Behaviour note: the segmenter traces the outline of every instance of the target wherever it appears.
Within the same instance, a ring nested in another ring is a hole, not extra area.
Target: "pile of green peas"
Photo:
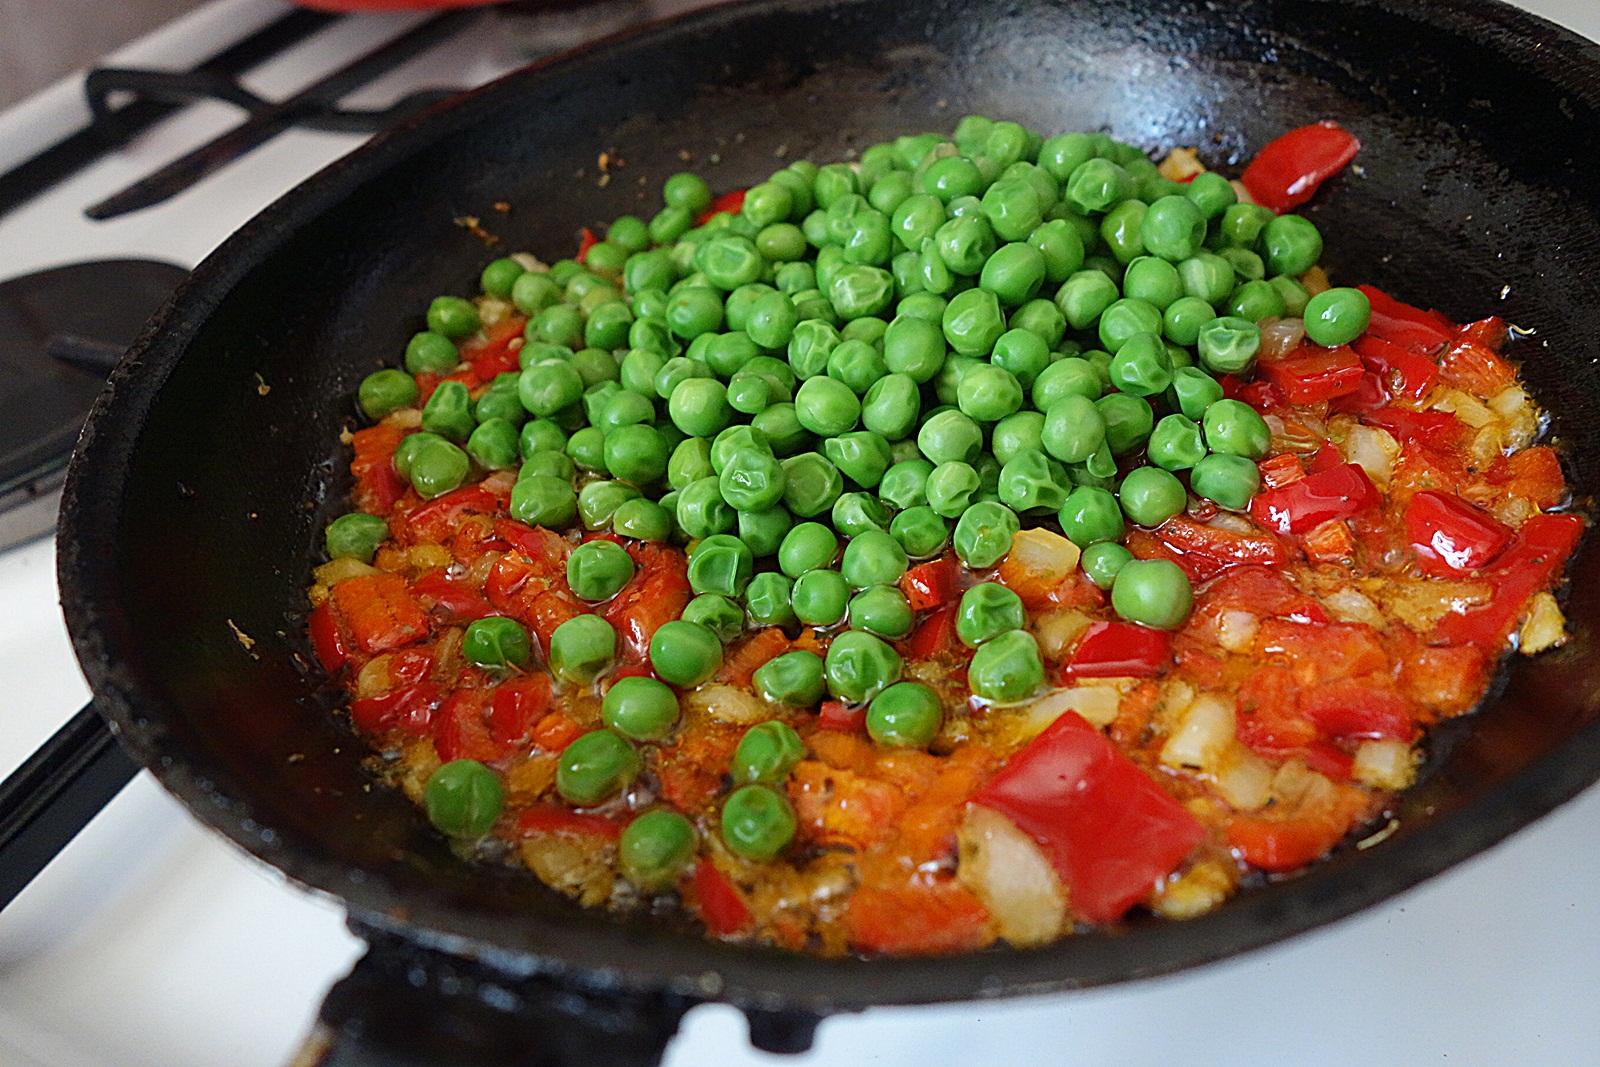
[[[428,499],[496,470],[517,469],[509,511],[525,523],[687,543],[694,601],[650,643],[652,668],[670,686],[698,686],[720,666],[723,645],[752,625],[835,628],[827,655],[790,651],[755,672],[756,691],[774,703],[809,707],[828,696],[868,708],[868,730],[883,744],[926,745],[939,727],[938,701],[927,687],[904,681],[893,645],[916,621],[896,583],[909,565],[950,548],[974,571],[994,567],[1024,525],[1053,524],[1083,550],[1082,566],[1124,619],[1160,628],[1180,627],[1193,604],[1188,577],[1166,561],[1136,561],[1121,543],[1129,524],[1155,528],[1202,498],[1230,511],[1247,509],[1272,435],[1249,405],[1224,398],[1219,376],[1251,374],[1267,317],[1300,316],[1313,343],[1343,345],[1367,328],[1371,307],[1357,289],[1310,292],[1297,279],[1319,263],[1324,241],[1312,221],[1239,201],[1233,185],[1215,172],[1172,183],[1140,149],[1095,132],[1045,137],[1016,123],[968,115],[949,138],[928,132],[870,146],[855,163],[792,162],[747,190],[740,209],[697,222],[714,198],[703,178],[680,172],[663,183],[664,208],[649,220],[623,215],[583,256],[544,267],[522,256],[497,259],[482,271],[482,298],[438,297],[404,352],[405,369],[379,370],[360,385],[360,404],[372,419],[418,402],[417,373],[449,373],[489,313],[528,316],[518,371],[499,375],[476,401],[455,381],[438,385],[395,457],[397,471]],[[564,758],[559,790],[580,805],[617,793],[638,769],[634,744],[667,729],[668,685],[615,714]],[[1044,678],[1025,620],[990,633],[996,617],[1014,622],[1012,604],[962,602],[976,695],[1001,703],[1024,700]],[[556,630],[549,656],[556,676],[587,685],[615,660],[616,633],[598,616],[580,616]],[[567,576],[578,597],[601,602],[633,575],[626,551],[595,541],[574,552]],[[384,534],[357,515],[329,527],[329,551],[369,557]],[[527,653],[502,620],[490,620],[467,654],[512,665]],[[738,803],[736,823],[741,819],[782,826],[783,808],[756,792]]]

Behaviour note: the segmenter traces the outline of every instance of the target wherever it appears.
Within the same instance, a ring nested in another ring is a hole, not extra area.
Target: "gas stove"
[[[812,1050],[788,1062],[835,1065],[989,1065],[1025,1055],[1039,1065],[1162,1062],[1410,1065],[1431,1062],[1559,1067],[1600,1063],[1600,788],[1593,789],[1499,846],[1386,904],[1287,943],[1171,977],[1064,996],[940,1007],[879,1009],[826,1021]],[[324,993],[361,954],[335,903],[305,892],[200,826],[141,772],[0,916],[0,1067],[264,1067],[286,1063],[309,1028]],[[332,123],[288,129],[164,203],[98,223],[83,212],[240,122],[235,105],[205,102],[190,106],[0,220],[1,276],[97,258],[156,258],[191,267],[258,209],[364,140]],[[6,713],[0,717],[0,779],[20,764],[88,700],[57,607],[52,544],[41,537],[0,552],[0,675],[6,682]],[[566,46],[636,16],[669,14],[693,3],[638,2],[540,24],[486,15],[342,99],[344,109],[382,109],[421,88],[478,85],[522,63],[540,25],[545,47]],[[279,101],[420,24],[427,15],[340,18],[247,73],[244,87],[263,99]],[[218,0],[107,60],[118,67],[185,69],[287,15],[277,0]],[[10,168],[88,121],[80,80],[73,77],[0,115],[0,172]],[[692,1010],[668,1054],[668,1065],[768,1065],[775,1058],[750,1048],[741,1014],[723,1005]],[[1522,0],[1521,6],[1600,40],[1600,7],[1591,0]]]

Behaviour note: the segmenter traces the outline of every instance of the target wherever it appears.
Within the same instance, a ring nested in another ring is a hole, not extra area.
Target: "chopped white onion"
[[[1177,731],[1170,736],[1162,748],[1159,759],[1165,766],[1190,768],[1213,773],[1220,765],[1221,759],[1235,740],[1235,712],[1232,700],[1217,694],[1203,692],[1181,713]]]
[[[1387,489],[1393,470],[1393,465],[1401,453],[1401,447],[1391,434],[1380,428],[1357,424],[1351,427],[1345,439],[1344,452],[1346,460],[1362,467],[1380,489]]]
[[[1360,622],[1379,630],[1385,629],[1386,621],[1380,609],[1371,599],[1357,589],[1345,587],[1337,589],[1323,597],[1322,602],[1334,619],[1339,622]]]
[[[745,725],[764,721],[772,717],[773,711],[772,707],[748,691],[725,685],[709,685],[685,694],[684,701],[689,709],[702,711],[719,721]]]
[[[1270,800],[1274,770],[1265,760],[1244,745],[1234,741],[1222,755],[1212,776],[1218,790],[1231,806],[1240,811],[1249,811],[1261,808]]]
[[[1117,687],[1102,685],[1083,685],[1055,690],[1027,706],[1022,713],[1026,723],[1024,732],[1033,736],[1042,731],[1068,710],[1075,712],[1094,725],[1103,727],[1108,725],[1115,719],[1119,709],[1121,693]]]
[[[1269,361],[1280,358],[1301,345],[1305,335],[1304,321],[1299,318],[1264,319],[1260,324],[1261,334],[1260,358]]]
[[[1060,661],[1067,651],[1090,624],[1091,620],[1087,615],[1074,609],[1061,609],[1035,615],[1031,626],[1042,655],[1048,659]]]
[[[1080,551],[1077,545],[1061,535],[1040,527],[1019,530],[1013,537],[1007,561],[1008,565],[1021,568],[1046,585],[1058,583],[1072,574],[1078,566]]]
[[[1231,652],[1241,653],[1249,650],[1259,630],[1260,620],[1256,615],[1242,610],[1230,609],[1222,612],[1218,620],[1217,629],[1218,643],[1225,649]]]
[[[1539,592],[1532,600],[1529,613],[1519,632],[1518,647],[1523,654],[1532,655],[1564,643],[1567,637],[1564,627],[1564,617],[1553,595],[1548,592]]]
[[[1395,790],[1404,789],[1412,783],[1415,774],[1416,756],[1411,746],[1406,742],[1394,739],[1363,740],[1357,747],[1352,767],[1352,775],[1358,782],[1376,788]]]
[[[1015,946],[1037,945],[1053,940],[1067,929],[1065,894],[1051,864],[1034,840],[1017,828],[1006,816],[977,804],[970,805],[958,836],[959,858],[958,877],[981,899],[996,923],[999,935]]]

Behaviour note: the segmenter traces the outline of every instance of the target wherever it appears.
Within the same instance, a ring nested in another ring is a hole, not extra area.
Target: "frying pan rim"
[[[553,934],[548,952],[508,948],[462,932],[474,928],[445,901],[407,901],[409,916],[396,918],[396,892],[371,877],[356,879],[345,862],[299,852],[240,822],[240,798],[225,796],[186,753],[171,751],[159,727],[162,708],[119,664],[117,649],[127,640],[113,574],[121,496],[145,415],[205,322],[245,275],[370,180],[478,121],[512,95],[530,91],[630,43],[714,30],[718,24],[801,8],[832,6],[825,0],[760,0],[697,11],[532,64],[426,113],[334,162],[250,220],[197,267],[114,372],[84,430],[63,495],[58,562],[64,609],[75,649],[101,709],[126,747],[204,822],[311,890],[337,898],[362,922],[403,933],[419,943],[478,958],[513,973],[554,973],[585,983],[717,997],[745,1006],[801,1008],[821,1014],[879,1004],[906,1004],[1055,992],[1174,971],[1241,952],[1345,918],[1486,849],[1600,778],[1600,724],[1592,724],[1558,751],[1521,772],[1496,794],[1422,826],[1412,837],[1411,857],[1427,854],[1426,862],[1396,863],[1381,880],[1324,873],[1319,880],[1339,891],[1313,918],[1276,929],[1298,904],[1293,881],[1265,887],[1202,919],[1139,931],[1147,944],[1171,942],[1179,930],[1228,929],[1225,947],[1162,958],[1155,964],[1100,977],[1058,973],[1075,951],[1075,938],[1041,950],[1004,950],[931,960],[823,960],[766,950],[735,949],[697,938],[651,939],[651,954],[638,953],[638,931],[608,923]],[[1600,47],[1544,20],[1496,1],[1321,0],[1333,6],[1377,9],[1482,42],[1540,67],[1542,75],[1600,109]],[[1569,52],[1585,56],[1592,81],[1580,85]]]

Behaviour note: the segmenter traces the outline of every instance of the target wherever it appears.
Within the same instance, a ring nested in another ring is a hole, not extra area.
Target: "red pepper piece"
[[[927,610],[952,600],[959,591],[959,563],[953,555],[944,557],[912,567],[902,575],[899,584],[913,611]]]
[[[464,359],[471,363],[476,377],[482,382],[492,381],[498,374],[519,370],[519,353],[526,323],[522,316],[511,315],[486,330],[483,338],[474,338],[461,345],[461,352]]]
[[[411,590],[426,603],[430,601],[434,607],[443,609],[447,614],[457,620],[468,621],[485,618],[496,614],[495,608],[464,580],[452,579],[442,567],[427,572],[415,579]]]
[[[350,578],[333,585],[330,599],[339,620],[358,648],[369,654],[385,652],[414,642],[429,633],[428,617],[400,575],[381,573]]]
[[[725,937],[737,934],[750,925],[752,914],[742,895],[729,879],[707,859],[702,859],[696,864],[691,881],[691,889],[695,904],[709,932],[714,936]]]
[[[574,811],[563,806],[552,804],[536,804],[522,811],[517,817],[517,832],[523,836],[557,833],[615,841],[620,836],[623,826],[599,814]]]
[[[1362,374],[1356,390],[1334,400],[1329,409],[1334,412],[1359,416],[1377,410],[1387,404],[1391,398],[1390,391],[1379,374],[1366,370]]]
[[[1231,567],[1243,564],[1280,566],[1287,562],[1289,556],[1276,536],[1266,532],[1245,533],[1209,526],[1179,514],[1153,531],[1158,542],[1174,553],[1174,558],[1194,579],[1201,580],[1213,577]],[[1304,479],[1287,488],[1301,484]]]
[[[1413,549],[1424,571],[1441,576],[1448,576],[1478,570],[1489,564],[1512,542],[1514,535],[1512,529],[1481,510],[1452,495],[1429,490],[1416,493],[1406,509],[1404,523]]]
[[[1164,632],[1129,623],[1096,621],[1085,631],[1063,672],[1069,678],[1128,677],[1152,677],[1160,675],[1172,660],[1170,637]]]
[[[1347,782],[1353,777],[1354,761],[1352,755],[1332,743],[1324,741],[1314,741],[1294,753],[1304,760],[1308,768],[1321,774],[1334,781]]]
[[[624,658],[637,662],[647,662],[650,641],[661,625],[679,618],[692,597],[684,554],[678,550],[648,543],[635,547],[637,567],[635,575],[601,612],[619,633]]]
[[[1360,416],[1365,423],[1385,430],[1401,442],[1415,442],[1433,449],[1445,448],[1457,441],[1466,429],[1465,424],[1451,413],[1436,411],[1417,412],[1395,407],[1384,407]]]
[[[1503,650],[1507,636],[1519,620],[1530,596],[1553,585],[1584,530],[1584,520],[1578,516],[1542,514],[1529,518],[1518,531],[1515,540],[1483,574],[1495,586],[1495,594],[1489,602],[1446,614],[1433,629],[1432,642],[1454,645],[1473,644],[1496,656]]]
[[[1432,354],[1450,340],[1457,330],[1456,324],[1437,312],[1424,310],[1404,303],[1369,285],[1358,285],[1358,289],[1367,296],[1371,305],[1371,318],[1367,333],[1424,354]]]
[[[953,878],[923,879],[917,878],[898,885],[862,885],[850,899],[846,922],[850,944],[861,952],[902,956],[925,956],[979,950],[991,941],[989,912],[967,885]]]
[[[424,371],[414,375],[419,391],[419,404],[425,405],[444,377],[440,374],[430,371]]]
[[[1206,835],[1200,822],[1082,717],[1071,711],[1062,714],[1009,762],[973,799],[1005,815],[1042,846],[1067,888],[1072,909],[1085,920],[1099,924],[1114,922],[1150,890],[1155,880],[1171,872]]]
[[[1311,689],[1301,694],[1299,702],[1300,712],[1326,736],[1335,739],[1367,739],[1387,738],[1410,741],[1416,734],[1412,704],[1397,692],[1349,682],[1331,682]]]
[[[561,752],[574,740],[586,732],[582,726],[561,712],[552,712],[544,717],[533,731],[532,740],[538,748],[552,752]]]
[[[1331,519],[1347,518],[1382,504],[1382,497],[1363,469],[1357,465],[1347,463],[1310,474],[1300,481],[1285,487],[1258,493],[1250,503],[1250,515],[1261,525],[1280,534],[1302,534]]]
[[[1504,320],[1498,316],[1491,316],[1461,327],[1459,336],[1461,340],[1467,341],[1493,351],[1498,351],[1505,341],[1508,334],[1508,327]]]
[[[1343,458],[1338,449],[1329,442],[1325,442],[1313,456],[1309,466],[1309,473],[1318,474],[1338,467],[1344,464]]]
[[[580,240],[576,254],[574,258],[578,263],[584,263],[589,250],[594,244],[598,243],[598,239],[594,232],[588,227],[582,227],[580,235]]]
[[[476,484],[454,490],[415,508],[405,515],[405,525],[413,540],[442,544],[450,539],[463,518],[472,514],[494,515],[498,507],[498,501],[494,494]]]
[[[495,742],[484,717],[490,703],[488,691],[480,689],[458,689],[447,698],[434,717],[433,732],[435,748],[441,760],[448,762],[459,759],[470,759],[485,763],[492,762],[510,754],[510,746]]]
[[[344,637],[333,615],[331,600],[326,600],[312,611],[308,619],[308,632],[316,655],[324,670],[330,674],[336,673],[349,662],[349,650]]]
[[[955,646],[955,617],[957,605],[953,603],[945,603],[935,608],[926,615],[909,638],[902,644],[901,651],[904,658],[914,660],[925,659],[939,652],[946,651]]]
[[[1286,132],[1264,146],[1241,175],[1241,180],[1255,202],[1281,214],[1310,200],[1322,183],[1345,167],[1359,151],[1360,141],[1330,119]]]
[[[1369,333],[1362,336],[1351,344],[1367,369],[1380,376],[1386,388],[1392,388],[1396,395],[1414,400],[1421,400],[1438,376],[1438,366],[1432,359],[1401,345]]]
[[[838,701],[824,701],[819,709],[818,728],[845,733],[864,733],[866,728],[866,707],[851,708]]]
[[[1260,374],[1280,390],[1292,405],[1309,405],[1325,402],[1354,392],[1359,388],[1364,368],[1358,355],[1348,345],[1332,348],[1304,345],[1283,358],[1262,362],[1259,368]]]
[[[428,733],[435,711],[443,700],[441,688],[435,683],[424,681],[376,696],[352,701],[350,707],[353,722],[362,729],[376,733],[397,729],[415,736],[422,736]]]
[[[719,213],[734,215],[741,213],[747,190],[739,189],[722,194],[714,199],[704,212],[695,218],[695,226],[702,226]]]
[[[540,673],[528,675],[505,682],[494,689],[487,718],[490,736],[496,742],[503,745],[518,745],[530,740],[534,727],[546,716],[553,690],[548,675]]]

